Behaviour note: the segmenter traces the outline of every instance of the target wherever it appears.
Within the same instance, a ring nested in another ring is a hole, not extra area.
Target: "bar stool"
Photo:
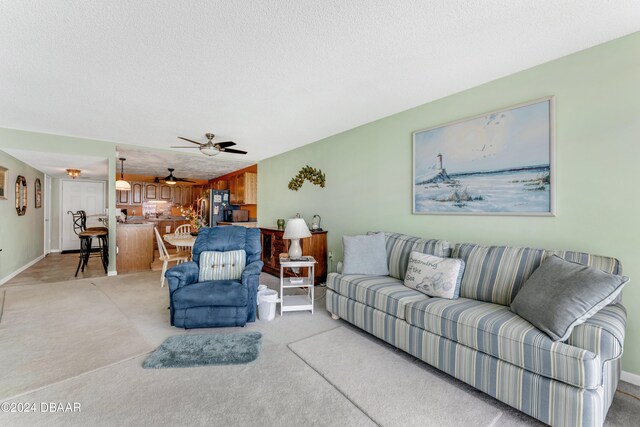
[[[83,273],[91,254],[93,238],[97,238],[99,245],[99,252],[105,273],[107,273],[108,263],[108,228],[104,227],[86,227],[86,211],[80,210],[75,213],[68,211],[67,213],[72,215],[74,231],[80,240],[80,253],[79,260],[75,275],[76,277],[81,268]]]

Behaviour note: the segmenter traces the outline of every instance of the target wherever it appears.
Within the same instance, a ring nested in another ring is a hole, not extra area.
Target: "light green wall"
[[[116,162],[115,155],[116,147],[115,143],[102,141],[48,134],[0,128],[0,151],[4,148],[14,148],[24,150],[32,150],[36,152],[44,152],[98,156],[107,159],[109,164],[108,177],[108,196],[107,205],[109,209],[109,229],[110,258],[109,272],[116,272],[116,246],[115,242],[116,224],[115,214],[116,204],[115,184]],[[9,238],[16,238],[18,235],[9,229]]]
[[[624,291],[624,301],[629,313],[623,363],[624,370],[640,375],[640,234],[637,215],[640,210],[637,172],[640,161],[640,32],[409,110],[354,129],[260,162],[258,180],[259,224],[273,227],[277,218],[290,218],[298,211],[309,222],[314,213],[322,215],[322,227],[328,230],[329,248],[340,257],[342,235],[351,235],[373,230],[386,230],[459,242],[476,242],[486,244],[505,244],[583,251],[619,257],[632,281]],[[550,95],[556,96],[556,171],[557,207],[556,217],[531,217],[412,215],[412,131],[422,129]],[[323,189],[306,182],[298,192],[287,190],[287,182],[306,164],[324,170],[327,178],[327,187]]]
[[[35,200],[34,191],[35,179],[39,178],[44,187],[44,175],[40,172],[0,150],[0,165],[8,169],[8,180],[5,188],[6,200],[0,200],[0,249],[0,283],[12,273],[43,255],[44,251],[44,208],[35,209]],[[25,215],[18,216],[15,207],[15,182],[19,175],[25,176],[27,183],[27,209]]]
[[[61,180],[58,178],[51,178],[51,195],[50,195],[51,211],[50,225],[51,231],[51,251],[61,251],[60,239],[61,235],[60,218],[62,214],[61,197]]]

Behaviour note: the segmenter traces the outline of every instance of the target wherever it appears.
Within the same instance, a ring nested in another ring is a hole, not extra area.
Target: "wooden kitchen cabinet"
[[[284,230],[280,230],[276,228],[267,228],[261,227],[262,260],[264,263],[263,271],[279,277],[280,269],[279,254],[288,252],[290,241],[283,239]],[[327,231],[319,231],[313,232],[311,237],[300,240],[303,256],[313,256],[317,262],[315,266],[315,284],[325,283],[327,272]],[[288,278],[295,275],[292,271],[288,270],[284,272]],[[301,275],[307,274],[302,271]]]
[[[144,196],[145,200],[157,200],[159,195],[158,192],[158,185],[156,184],[147,183],[144,187],[145,191]]]
[[[174,189],[173,190],[173,195],[172,202],[176,205],[182,205],[182,199],[183,189],[184,187],[180,185],[176,185]]]
[[[191,186],[184,186],[182,190],[182,205],[186,207],[187,206],[191,206],[192,204],[192,190]]]
[[[225,180],[222,179],[217,181],[212,185],[212,189],[219,190],[225,190],[229,189],[229,182],[226,180]]]
[[[163,200],[167,201],[172,200],[172,193],[173,195],[172,186],[170,185],[164,184],[160,186],[160,199]]]
[[[130,200],[130,191],[126,190],[116,190],[116,196],[117,204],[120,205],[128,205]]]
[[[153,261],[154,253],[153,226],[150,224],[117,224],[116,242],[117,248],[116,267],[119,274],[138,271],[150,270],[150,266]]]
[[[229,179],[230,200],[230,204],[244,205],[253,204],[257,204],[257,173],[245,172]]]
[[[131,186],[130,204],[135,205],[141,205],[143,201],[143,190],[144,188],[143,183],[137,182],[133,182],[132,181]]]

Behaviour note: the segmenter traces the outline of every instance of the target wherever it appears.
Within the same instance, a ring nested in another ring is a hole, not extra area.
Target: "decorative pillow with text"
[[[414,251],[410,253],[407,271],[404,282],[405,286],[416,290],[432,297],[437,297],[449,299],[456,299],[459,295],[461,282],[465,265],[464,261],[459,259],[443,258]]]

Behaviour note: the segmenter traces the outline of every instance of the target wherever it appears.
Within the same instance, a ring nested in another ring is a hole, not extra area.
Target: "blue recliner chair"
[[[256,317],[256,294],[263,263],[260,259],[261,249],[259,229],[234,226],[224,226],[201,229],[193,248],[192,261],[180,264],[169,269],[164,276],[168,279],[170,294],[170,305],[171,325],[187,329],[194,328],[243,326],[248,322],[254,322]],[[244,250],[246,254],[246,265],[239,280],[214,280],[199,282],[199,262],[202,253],[206,251],[226,252],[236,250]]]

